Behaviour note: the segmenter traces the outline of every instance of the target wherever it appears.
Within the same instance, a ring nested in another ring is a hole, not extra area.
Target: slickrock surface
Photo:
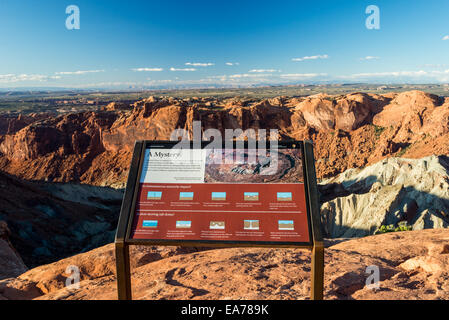
[[[308,250],[291,249],[229,248],[194,252],[174,247],[135,247],[132,251],[132,269],[133,293],[135,299],[308,299],[310,286],[310,254]],[[444,229],[392,233],[341,242],[326,249],[325,254],[325,299],[449,299],[449,231]],[[72,299],[116,299],[114,252],[112,244],[76,256],[30,270],[17,278],[0,281],[0,294],[3,298]],[[79,289],[69,289],[65,287],[65,269],[70,265],[80,266],[81,280]],[[370,273],[365,272],[368,266],[377,266],[380,271],[379,289],[370,289],[365,286]]]

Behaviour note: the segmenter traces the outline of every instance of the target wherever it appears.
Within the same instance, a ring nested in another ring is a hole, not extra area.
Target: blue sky
[[[98,87],[119,88],[133,86],[174,86],[207,85],[232,86],[239,85],[338,82],[374,82],[449,83],[449,0],[408,1],[393,0],[309,1],[233,1],[174,1],[86,1],[82,0],[62,1],[0,0],[0,87],[18,87],[33,86],[94,88]],[[364,22],[369,15],[364,12],[368,5],[376,5],[380,10],[380,30],[368,30]],[[66,29],[66,8],[71,4],[80,8],[80,30]]]

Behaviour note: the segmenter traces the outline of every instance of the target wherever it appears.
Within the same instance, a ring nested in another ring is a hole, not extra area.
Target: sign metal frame
[[[313,152],[313,145],[311,141],[296,141],[278,142],[279,148],[300,148],[302,152],[302,161],[309,235],[309,242],[304,243],[292,242],[248,241],[204,240],[172,240],[134,239],[130,238],[140,182],[145,151],[148,146],[173,147],[179,141],[135,141],[133,154],[116,233],[115,242],[117,286],[119,300],[132,300],[130,256],[129,249],[131,245],[165,246],[181,246],[214,247],[220,248],[227,247],[253,247],[276,248],[297,248],[310,249],[312,253],[311,266],[311,292],[310,299],[315,300],[323,300],[324,274],[324,248],[321,229],[321,222],[318,203],[318,193],[316,179],[315,162]],[[202,141],[200,145],[203,149],[211,141]],[[193,142],[187,142],[191,148],[195,146]],[[246,141],[243,148],[249,148]]]

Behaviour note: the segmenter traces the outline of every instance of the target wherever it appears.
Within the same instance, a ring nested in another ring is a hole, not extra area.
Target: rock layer
[[[320,186],[323,204],[321,208],[322,222],[327,236],[333,238],[344,238],[365,236],[373,233],[378,230],[381,225],[396,225],[402,221],[406,222],[415,230],[431,228],[447,228],[449,224],[449,158],[445,156],[432,156],[421,159],[412,159],[390,158],[361,169],[350,169],[335,177],[323,180]]]
[[[233,99],[184,99],[151,97],[127,106],[105,108],[106,111],[87,112],[58,116],[29,123],[19,130],[11,130],[0,127],[0,169],[26,179],[58,181],[62,182],[75,181],[98,185],[124,187],[134,141],[138,139],[161,140],[169,139],[174,129],[184,129],[192,136],[193,121],[201,121],[201,130],[216,129],[224,135],[226,129],[278,129],[279,139],[310,139],[314,141],[318,178],[329,177],[340,173],[349,168],[355,168],[375,163],[390,156],[402,156],[417,158],[434,154],[441,155],[448,154],[449,132],[449,100],[417,91],[396,94],[380,95],[356,93],[339,96],[318,95],[298,98],[281,97],[274,99],[255,100]]]

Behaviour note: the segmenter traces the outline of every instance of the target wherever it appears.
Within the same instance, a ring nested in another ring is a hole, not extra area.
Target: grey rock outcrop
[[[420,159],[389,158],[370,166],[360,169],[350,169],[335,177],[323,180],[319,186],[322,198],[321,212],[324,231],[326,236],[333,238],[359,237],[374,234],[381,225],[396,225],[403,220],[415,230],[434,228],[449,228],[449,158],[445,156],[432,156]]]

